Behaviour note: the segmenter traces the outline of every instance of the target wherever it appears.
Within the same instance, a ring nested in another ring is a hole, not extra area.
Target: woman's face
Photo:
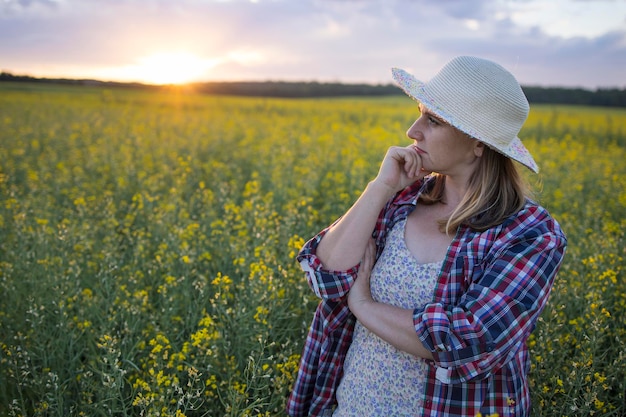
[[[407,131],[407,136],[414,141],[414,146],[422,160],[424,170],[431,171],[447,175],[470,175],[478,164],[478,159],[482,154],[483,144],[448,124],[420,104],[421,115]]]

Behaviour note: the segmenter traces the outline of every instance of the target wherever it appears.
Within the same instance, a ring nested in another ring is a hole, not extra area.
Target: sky
[[[20,75],[126,81],[162,84],[196,81],[302,81],[386,84],[392,83],[390,67],[401,67],[425,82],[455,55],[475,55],[496,61],[511,71],[522,85],[551,87],[626,88],[626,0],[179,0],[0,0],[0,70]]]

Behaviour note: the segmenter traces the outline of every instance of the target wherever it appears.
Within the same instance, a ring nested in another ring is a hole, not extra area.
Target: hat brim
[[[392,68],[392,76],[401,89],[410,97],[416,101],[421,103],[430,111],[445,121],[459,130],[479,140],[498,152],[520,163],[536,173],[540,172],[538,166],[530,153],[517,136],[511,142],[507,148],[501,148],[490,142],[487,138],[483,138],[475,132],[471,131],[461,124],[451,115],[441,108],[433,98],[429,96],[428,91],[424,82],[420,81],[404,70],[397,68]]]

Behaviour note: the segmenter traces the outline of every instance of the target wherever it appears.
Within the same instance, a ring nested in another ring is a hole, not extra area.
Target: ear
[[[474,153],[476,157],[481,157],[483,154],[485,146],[485,144],[480,141],[476,140],[475,142],[474,149]]]

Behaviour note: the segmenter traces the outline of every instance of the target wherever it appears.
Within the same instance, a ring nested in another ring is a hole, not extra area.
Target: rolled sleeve
[[[319,298],[334,300],[345,297],[356,279],[360,263],[346,270],[340,271],[326,269],[316,254],[318,245],[324,236],[339,220],[339,219],[304,244],[296,259],[305,273],[310,287]],[[376,240],[377,248],[376,259],[380,256],[385,245],[387,233],[396,222],[406,217],[414,209],[418,196],[425,188],[425,181],[420,180],[407,187],[390,200],[381,211],[371,236]]]
[[[518,237],[507,236],[507,243],[494,253],[493,257],[488,257],[473,271],[466,288],[456,302],[448,304],[436,302],[414,311],[414,323],[416,332],[424,345],[433,352],[434,362],[438,367],[446,369],[448,382],[453,383],[486,378],[515,356],[534,327],[538,318],[546,303],[555,276],[563,258],[566,241],[556,224],[552,229],[533,228],[527,229]]]
[[[345,297],[348,293],[357,276],[359,264],[351,268],[343,271],[338,271],[325,269],[322,263],[316,254],[319,243],[329,229],[330,228],[326,228],[307,242],[305,244],[297,256],[297,260],[305,274],[310,287],[319,298],[324,299],[336,300]]]

